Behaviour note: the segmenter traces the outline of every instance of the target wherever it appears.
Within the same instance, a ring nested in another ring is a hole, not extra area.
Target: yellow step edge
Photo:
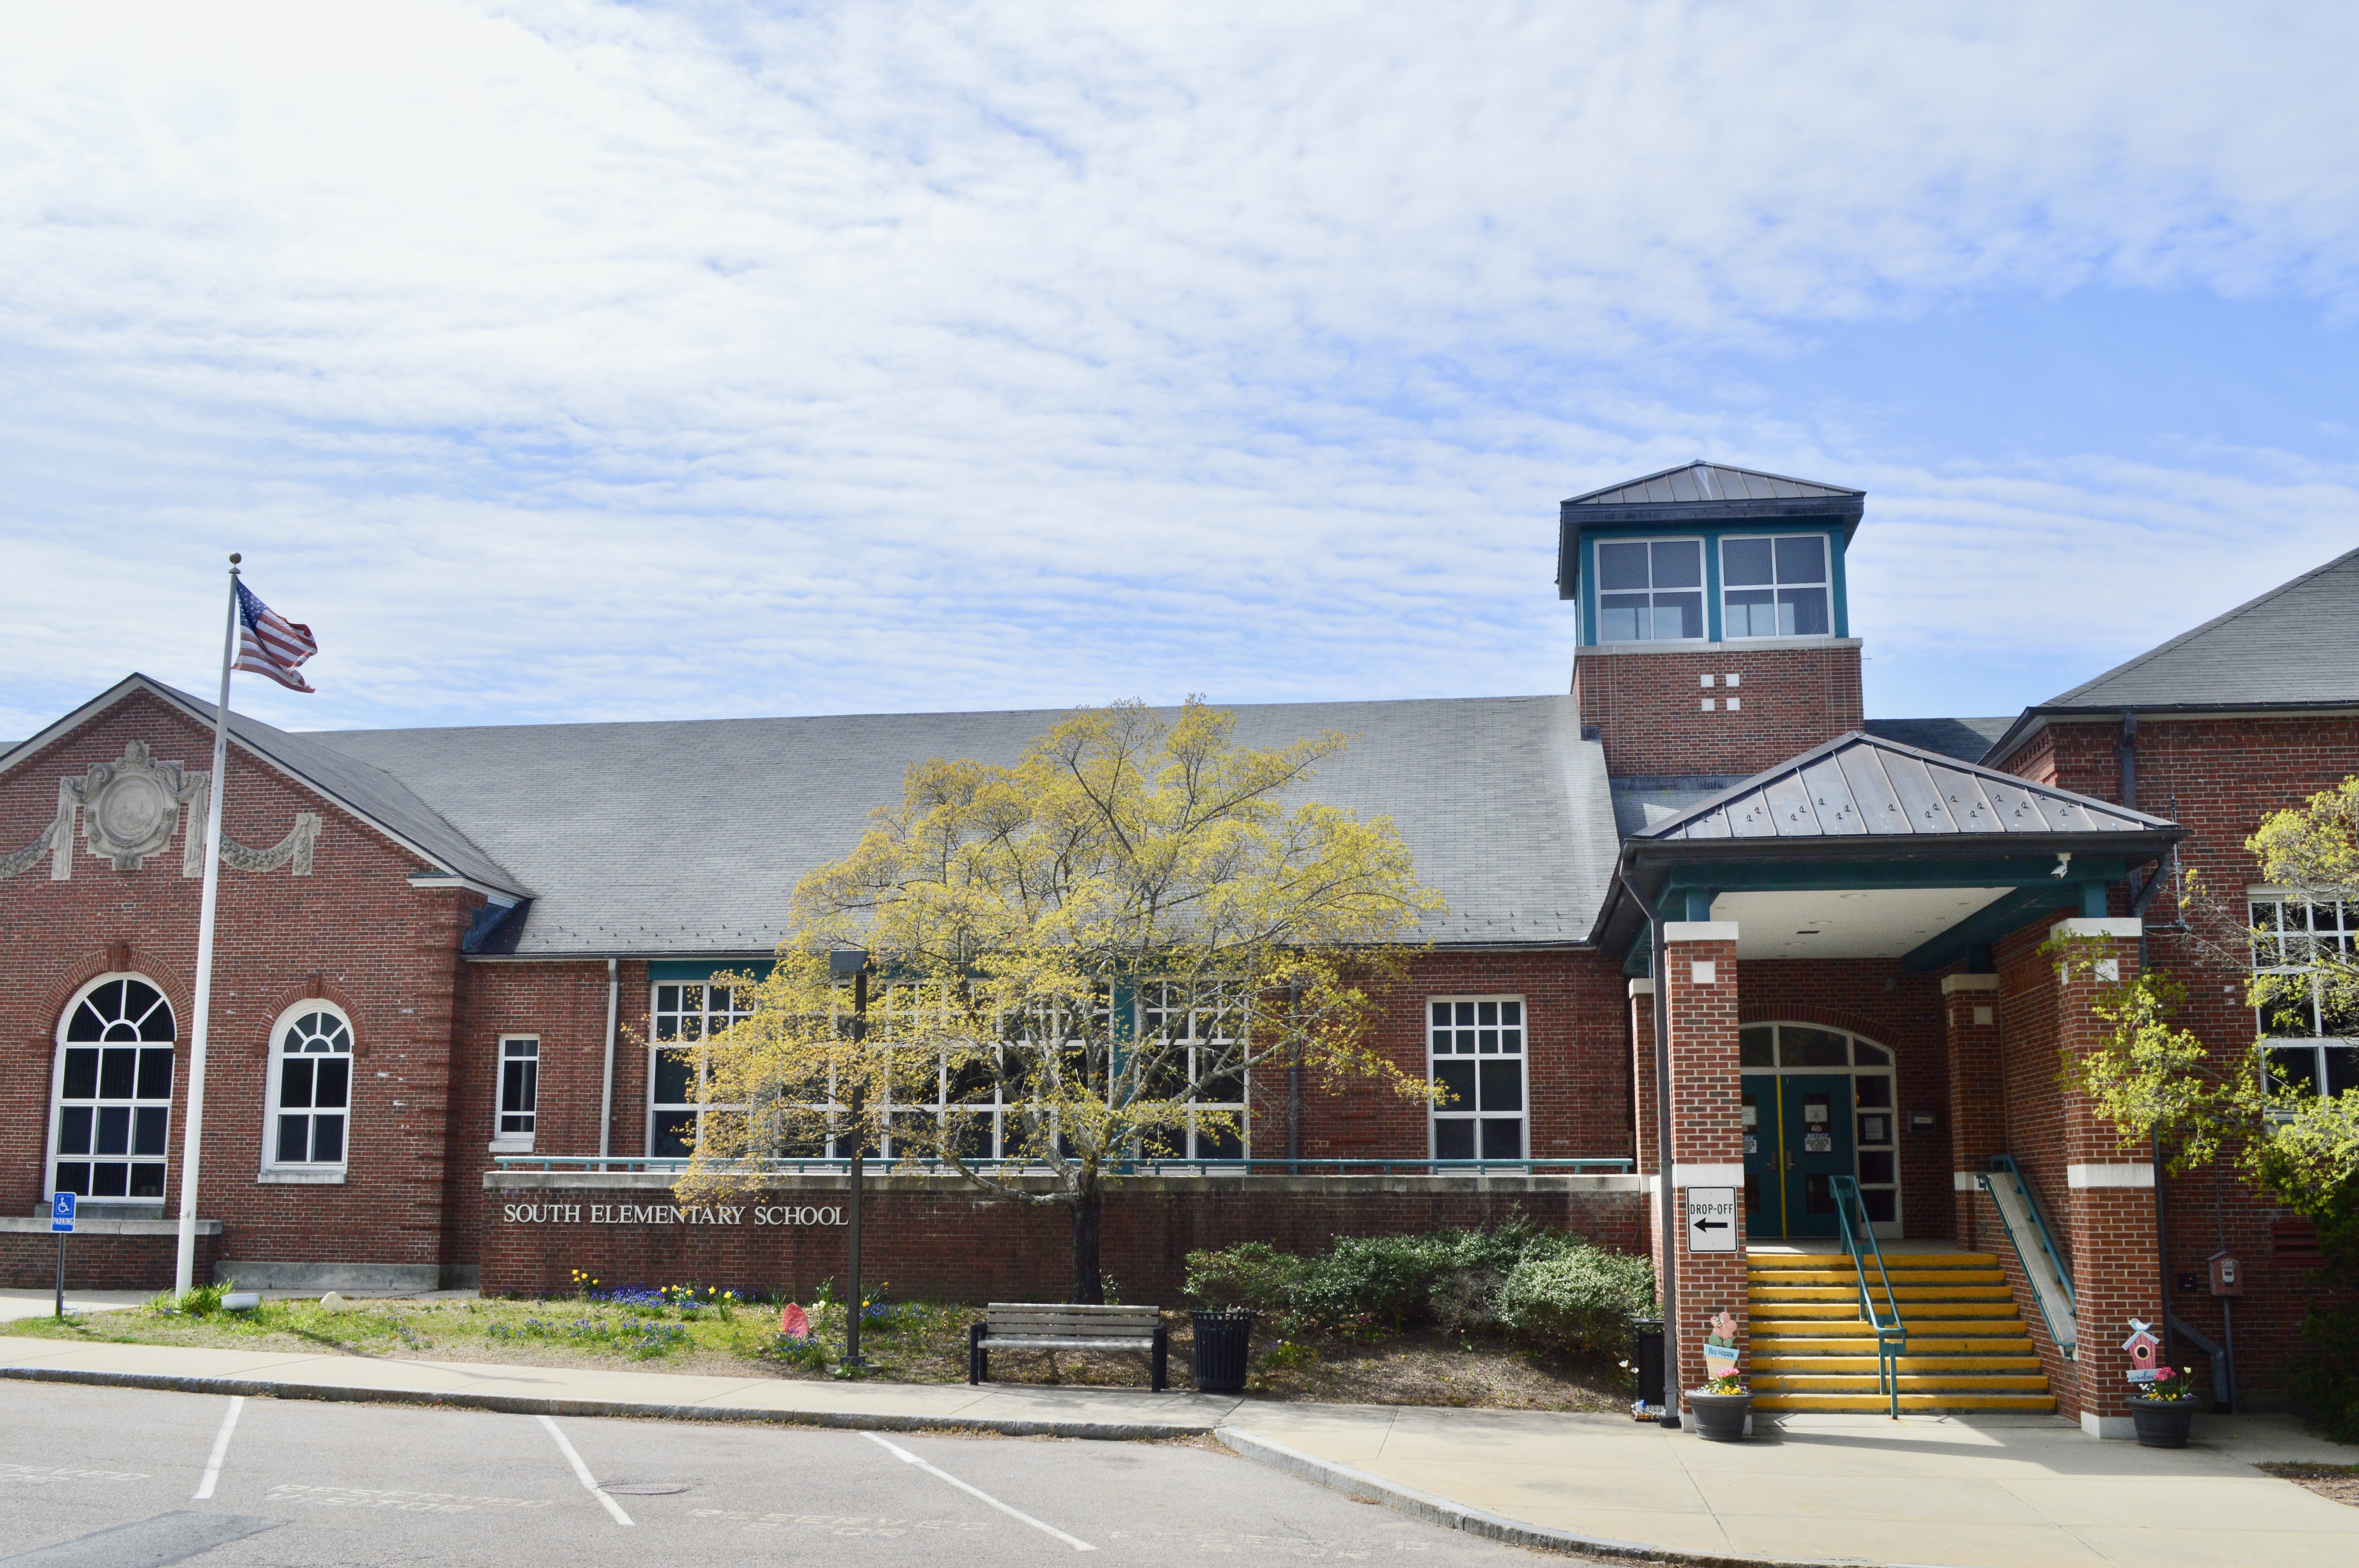
[[[1951,1372],[2039,1372],[2042,1365],[2037,1356],[1905,1355],[1897,1361],[1903,1375]],[[1749,1358],[1752,1369],[1759,1373],[1862,1373],[1875,1376],[1877,1362],[1874,1356],[1834,1354],[1767,1355],[1756,1354]]]
[[[1998,1268],[2000,1257],[1994,1253],[1896,1253],[1883,1255],[1884,1266],[1891,1270],[1912,1269]],[[1747,1268],[1757,1271],[1800,1269],[1851,1268],[1847,1255],[1821,1253],[1776,1254],[1747,1252]]]
[[[2004,1270],[1991,1269],[1926,1271],[1897,1269],[1865,1271],[1864,1277],[1873,1281],[1886,1279],[1895,1283],[2005,1282]],[[1807,1284],[1839,1284],[1854,1286],[1863,1274],[1859,1271],[1829,1269],[1803,1271],[1754,1271],[1747,1273],[1748,1284],[1756,1288]]]
[[[1900,1314],[1904,1320],[1953,1318],[2012,1317],[2017,1313],[2016,1303],[2011,1299],[1980,1302],[1900,1303]],[[1858,1318],[1856,1300],[1845,1302],[1801,1302],[1764,1303],[1778,1309],[1774,1315],[1795,1321],[1823,1319]],[[1773,1314],[1749,1312],[1748,1316],[1759,1320]]]
[[[1841,1357],[1862,1356],[1873,1360],[1873,1339],[1782,1337],[1766,1340],[1757,1336],[1751,1339],[1751,1354],[1757,1358],[1765,1356]],[[1908,1355],[1977,1355],[1987,1354],[2038,1360],[2028,1338],[1974,1339],[1952,1337],[1931,1339],[1911,1335],[1908,1340]]]
[[[2053,1411],[2057,1405],[2053,1394],[1902,1394],[1898,1401],[1901,1410],[1914,1411],[1937,1411],[1990,1410]],[[1756,1395],[1753,1408],[1763,1411],[1885,1411],[1890,1408],[1889,1396],[1875,1394],[1832,1394],[1783,1393]]]
[[[1971,1378],[1954,1375],[1912,1376],[1904,1374],[1900,1379],[1902,1394],[1943,1392],[1973,1393],[2020,1392],[2047,1393],[2046,1379],[2039,1375],[2005,1374]],[[1864,1375],[1822,1374],[1780,1375],[1755,1375],[1752,1385],[1760,1392],[1875,1392],[1879,1387],[1878,1379],[1872,1373]]]
[[[2003,1282],[1985,1284],[1925,1285],[1897,1285],[1890,1287],[1890,1296],[1897,1301],[1987,1300],[2013,1299],[2011,1290]],[[1859,1289],[1856,1285],[1756,1287],[1748,1292],[1750,1301],[1770,1304],[1790,1302],[1858,1300]],[[1886,1293],[1884,1286],[1870,1285],[1871,1300],[1882,1301]]]

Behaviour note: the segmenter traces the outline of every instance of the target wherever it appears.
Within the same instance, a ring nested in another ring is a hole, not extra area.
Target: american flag
[[[309,626],[289,622],[271,610],[241,581],[236,587],[240,624],[240,651],[234,668],[264,675],[291,689],[308,694],[315,691],[297,669],[318,651],[318,646]]]

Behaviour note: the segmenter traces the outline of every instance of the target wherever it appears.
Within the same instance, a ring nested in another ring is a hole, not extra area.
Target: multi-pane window
[[[93,987],[76,1002],[66,1020],[56,1102],[56,1151],[52,1190],[103,1198],[162,1198],[164,1192],[168,1129],[173,1081],[175,1026],[171,1008],[153,987],[134,979],[109,979]]]
[[[689,983],[663,983],[654,988],[651,1101],[650,1155],[660,1158],[687,1158],[691,1152],[708,1106],[705,1090],[709,1065],[701,1044],[752,1013],[752,994],[725,986]]]
[[[1433,999],[1430,1000],[1429,1062],[1431,1081],[1446,1091],[1431,1114],[1432,1157],[1438,1160],[1516,1159],[1525,1158],[1527,1144],[1526,1029],[1521,999],[1495,998]]]
[[[1598,640],[1604,643],[1702,638],[1705,633],[1702,544],[1699,539],[1647,541],[1600,541],[1596,547],[1598,576]]]
[[[2251,904],[2255,968],[2277,979],[2259,1012],[2264,1064],[2272,1088],[2335,1094],[2359,1087],[2359,997],[2352,994],[2350,965],[2359,960],[2359,902],[2289,899],[2255,900]]]
[[[1149,987],[1142,991],[1137,1030],[1142,1042],[1169,1043],[1157,1079],[1144,1086],[1151,1098],[1177,1098],[1191,1084],[1199,1086],[1189,1098],[1185,1127],[1166,1135],[1172,1158],[1230,1161],[1247,1156],[1247,1075],[1220,1070],[1243,1054],[1236,1032],[1240,1022],[1238,1005],[1215,989]]]
[[[499,1085],[495,1138],[506,1142],[530,1143],[536,1128],[538,1073],[540,1043],[537,1036],[508,1035],[500,1040]]]
[[[1726,638],[1823,635],[1832,631],[1827,539],[1813,534],[1726,539],[1721,544],[1723,587],[1723,633]]]
[[[281,1022],[275,1038],[270,1118],[270,1164],[278,1167],[340,1167],[345,1162],[351,1093],[353,1038],[349,1023],[339,1012],[321,1004],[310,1004]]]

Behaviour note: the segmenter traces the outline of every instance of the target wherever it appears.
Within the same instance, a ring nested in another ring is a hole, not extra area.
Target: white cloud
[[[1890,646],[2135,648],[2147,615],[2006,589],[2026,559],[2168,576],[2173,596],[2301,564],[2351,507],[2353,474],[2235,453],[2167,472],[2111,460],[1916,473],[1777,414],[1741,419],[1665,390],[1663,362],[1987,292],[2099,285],[2295,295],[2347,312],[2359,270],[2353,12],[2333,8],[2038,7],[940,5],[816,12],[384,2],[377,5],[25,8],[0,21],[0,453],[26,481],[0,523],[19,571],[107,598],[49,596],[0,630],[19,730],[134,665],[201,681],[218,549],[242,544],[270,597],[322,630],[322,701],[255,697],[260,710],[314,722],[1053,703],[1120,695],[1393,695],[1545,688],[1563,678],[1571,633],[1548,589],[1558,496],[1701,452],[1867,484],[1877,499],[1858,571]]]

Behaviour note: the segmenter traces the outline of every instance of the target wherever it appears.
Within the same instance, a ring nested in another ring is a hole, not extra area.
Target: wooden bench
[[[1136,1348],[1149,1356],[1152,1390],[1161,1391],[1167,1387],[1168,1336],[1158,1307],[1149,1306],[989,1303],[984,1319],[970,1325],[969,1381],[976,1385],[989,1380],[989,1352],[994,1349],[1100,1350]]]

